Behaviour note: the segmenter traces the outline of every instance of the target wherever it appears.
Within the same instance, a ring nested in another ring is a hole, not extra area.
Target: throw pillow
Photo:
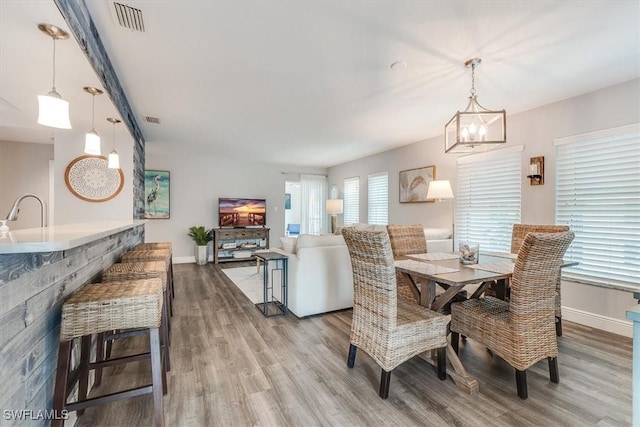
[[[295,254],[296,249],[296,245],[297,239],[293,237],[281,237],[280,239],[282,246],[283,250],[289,253]]]

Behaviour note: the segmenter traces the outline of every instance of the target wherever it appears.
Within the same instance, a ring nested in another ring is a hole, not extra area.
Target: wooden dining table
[[[516,254],[492,252],[481,253],[477,264],[462,264],[457,253],[434,253],[407,255],[398,258],[394,261],[396,270],[404,274],[408,279],[412,292],[421,305],[436,311],[441,311],[454,297],[468,286],[473,285],[478,285],[469,298],[478,298],[489,284],[496,284],[498,289],[507,289],[509,281],[512,275]],[[473,376],[469,375],[452,347],[448,344],[446,354],[452,369],[448,368],[448,373],[459,388],[471,394],[479,390],[478,382]],[[432,356],[424,359],[433,364],[436,363]],[[577,264],[566,262],[563,267]]]

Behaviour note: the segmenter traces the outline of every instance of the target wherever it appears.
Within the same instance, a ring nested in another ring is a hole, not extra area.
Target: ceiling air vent
[[[145,32],[144,22],[141,10],[121,3],[114,2],[115,14],[116,17],[120,26],[135,31]]]
[[[143,116],[145,122],[153,124],[160,124],[160,119],[156,117],[147,116]]]

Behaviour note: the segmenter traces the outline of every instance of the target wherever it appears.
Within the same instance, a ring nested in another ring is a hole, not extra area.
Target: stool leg
[[[104,360],[105,344],[105,333],[104,332],[97,334],[96,355],[96,362],[100,362]],[[102,368],[95,368],[95,381],[94,383],[96,387],[101,384],[102,374]]]
[[[91,344],[91,335],[86,335],[81,338],[81,346],[79,367],[80,371],[78,397],[78,401],[82,401],[86,400],[87,396],[89,377],[89,368]],[[86,410],[81,409],[77,411],[78,416],[82,416]]]
[[[53,400],[53,405],[54,413],[60,415],[65,408],[66,404],[67,390],[67,379],[69,371],[71,353],[72,341],[65,341],[60,343],[59,348],[57,367],[56,377]],[[62,427],[64,424],[62,417],[57,417],[51,421],[51,427]]]
[[[172,298],[175,298],[175,290],[173,280],[173,263],[172,256],[171,254],[170,261],[170,267],[169,265],[170,271],[170,275],[171,279],[170,284],[171,282],[171,294]]]
[[[167,285],[167,289],[166,292],[170,295],[171,290],[172,286],[171,275],[170,271],[171,269],[170,267],[167,271],[167,277],[166,281]],[[173,311],[172,298],[166,298],[164,299],[168,302],[169,312],[170,315],[173,316]]]
[[[162,333],[162,340],[165,354],[166,370],[170,371],[171,368],[169,350],[170,345],[169,328],[169,321],[166,304],[163,304],[162,313],[161,325]]]
[[[167,333],[168,335],[171,331],[171,327],[170,314],[168,310],[170,309],[170,297],[167,288],[167,291],[163,292],[163,313],[167,314],[166,324],[167,328]]]
[[[163,389],[162,384],[162,366],[160,350],[160,341],[158,328],[152,328],[150,331],[150,346],[152,370],[152,383],[154,403],[154,409],[155,427],[164,427]]]

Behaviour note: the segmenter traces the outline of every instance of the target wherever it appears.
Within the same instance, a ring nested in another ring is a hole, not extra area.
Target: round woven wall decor
[[[105,202],[117,196],[122,189],[124,184],[124,175],[121,169],[109,169],[107,157],[99,156],[84,155],[72,160],[67,167],[65,173],[65,181],[68,188],[76,197],[89,202]]]

